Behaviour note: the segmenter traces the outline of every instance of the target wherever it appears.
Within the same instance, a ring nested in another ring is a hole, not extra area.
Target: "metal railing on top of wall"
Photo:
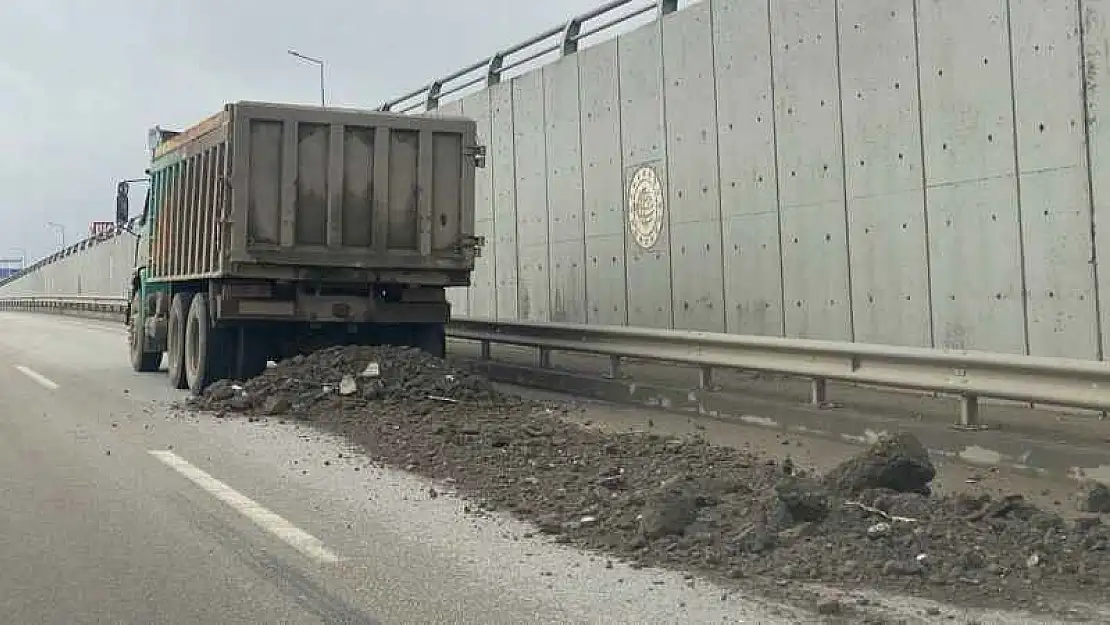
[[[101,243],[108,241],[126,232],[133,231],[140,217],[135,216],[123,225],[115,225],[112,229],[86,238],[43,258],[15,273],[0,280],[0,287],[10,283],[45,266]]]
[[[612,0],[596,8],[571,18],[564,25],[556,26],[445,76],[440,77],[419,88],[384,103],[377,108],[381,111],[409,112],[423,107],[427,111],[437,109],[443,98],[479,84],[487,87],[501,82],[504,73],[552,53],[558,53],[560,57],[576,53],[582,40],[653,11],[659,18],[678,10],[679,0],[655,0],[643,6],[631,7],[638,0]]]
[[[577,324],[512,322],[461,318],[449,322],[448,337],[480,343],[482,359],[490,359],[492,343],[536,348],[538,367],[551,367],[551,352],[583,353],[610,357],[610,377],[620,377],[623,358],[654,361],[699,367],[701,388],[711,388],[714,369],[763,371],[811,379],[811,402],[825,403],[829,380],[893,388],[931,391],[960,397],[959,426],[975,430],[981,426],[978,416],[979,398],[1005,399],[1076,408],[1110,411],[1110,362],[814,340]],[[126,298],[66,297],[0,297],[0,309],[39,311],[88,311],[123,315]]]

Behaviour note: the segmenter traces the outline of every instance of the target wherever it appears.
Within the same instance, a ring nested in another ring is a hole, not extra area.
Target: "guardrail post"
[[[499,52],[490,57],[486,72],[485,86],[488,87],[500,83],[502,66],[504,61],[504,53]]]
[[[428,86],[426,96],[425,103],[426,111],[436,110],[439,106],[443,83],[439,80],[435,80]]]
[[[612,355],[609,358],[609,368],[607,376],[610,379],[620,379],[622,376],[622,360],[620,356]]]
[[[561,49],[561,55],[566,56],[578,52],[578,39],[581,29],[581,20],[578,18],[571,18],[564,28],[562,36]]]
[[[480,343],[480,360],[491,360],[491,342],[487,340],[481,340]]]
[[[537,366],[541,368],[551,368],[551,350],[541,347],[537,349]]]
[[[699,388],[703,390],[708,390],[712,388],[713,384],[713,369],[708,366],[704,366],[699,369]]]
[[[982,426],[979,420],[978,401],[978,397],[974,395],[962,395],[960,398],[960,404],[959,427],[969,429],[980,429]]]
[[[827,380],[823,378],[815,378],[811,380],[811,395],[810,400],[812,405],[819,405],[824,404],[827,400]]]

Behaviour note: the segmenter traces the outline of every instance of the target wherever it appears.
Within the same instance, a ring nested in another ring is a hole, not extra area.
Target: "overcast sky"
[[[23,248],[32,260],[57,249],[58,237],[46,222],[63,223],[68,244],[86,236],[90,221],[113,219],[115,181],[142,176],[147,163],[146,132],[155,125],[178,130],[220,109],[225,102],[246,99],[309,104],[318,103],[318,70],[286,54],[288,48],[327,60],[328,104],[369,108],[598,5],[600,0],[194,0],[179,2],[125,0],[0,0],[0,258],[15,255]]]

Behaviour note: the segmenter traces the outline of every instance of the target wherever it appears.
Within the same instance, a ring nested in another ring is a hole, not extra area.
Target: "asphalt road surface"
[[[522,537],[528,529],[503,519],[479,519],[463,513],[463,503],[450,497],[430,498],[425,483],[405,473],[376,469],[338,441],[292,425],[264,424],[176,414],[167,404],[185,395],[169,388],[165,375],[132,373],[119,324],[59,317],[0,313],[0,621],[11,623],[70,625],[84,623],[421,623],[792,623],[810,620],[787,609],[705,587],[690,588],[680,574],[606,567],[605,560]]]
[[[381,469],[337,439],[291,424],[223,419],[174,411],[169,404],[186,396],[169,388],[165,374],[136,374],[128,366],[124,331],[120,323],[0,312],[0,623],[49,625],[111,624],[368,623],[396,624],[667,623],[757,623],[766,625],[821,622],[808,605],[803,612],[670,572],[640,570],[528,536],[530,528],[505,518],[476,517],[452,496],[431,497],[428,482],[403,472]],[[940,623],[914,599],[882,597],[885,608],[906,617],[889,622]],[[1016,615],[975,613],[975,623],[1049,622]]]

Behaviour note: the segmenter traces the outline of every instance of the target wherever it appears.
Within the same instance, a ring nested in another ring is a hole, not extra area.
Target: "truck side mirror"
[[[125,224],[128,220],[129,216],[129,202],[128,198],[129,186],[127,182],[120,182],[117,186],[116,211],[116,216],[115,220],[117,225]]]

